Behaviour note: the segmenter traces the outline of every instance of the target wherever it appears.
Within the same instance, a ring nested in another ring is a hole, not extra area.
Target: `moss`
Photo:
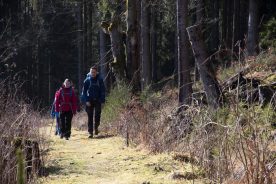
[[[169,179],[168,177],[171,172],[175,170],[184,170],[182,171],[192,173],[193,170],[190,164],[183,164],[179,161],[173,160],[172,156],[168,154],[150,154],[145,151],[132,148],[126,148],[123,139],[118,137],[112,137],[100,139],[87,139],[86,133],[81,131],[73,130],[71,139],[68,141],[62,140],[57,137],[50,137],[53,141],[50,146],[52,148],[49,154],[49,158],[46,168],[52,168],[49,172],[49,176],[45,178],[40,178],[40,183],[56,184],[81,183],[85,184],[102,183],[113,183],[128,184],[141,183],[148,180],[151,183],[158,183],[175,184],[179,181]],[[201,173],[194,165],[194,171],[197,173]],[[196,179],[197,183],[201,183],[201,179]]]
[[[25,182],[25,172],[24,161],[24,157],[23,153],[21,149],[17,149],[16,153],[17,161],[17,184],[24,184]]]

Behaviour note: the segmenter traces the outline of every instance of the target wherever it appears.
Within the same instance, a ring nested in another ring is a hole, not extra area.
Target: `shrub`
[[[269,20],[266,24],[264,24],[262,31],[260,33],[260,46],[265,49],[269,48],[270,47],[276,47],[276,19],[274,16],[273,18]]]
[[[121,81],[116,84],[116,85],[110,92],[106,99],[106,104],[105,102],[102,114],[102,122],[105,123],[111,123],[117,120],[120,115],[120,113],[122,110],[131,99],[131,87],[129,86],[124,82]]]

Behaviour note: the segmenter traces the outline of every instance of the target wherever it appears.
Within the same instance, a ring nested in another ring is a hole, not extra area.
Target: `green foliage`
[[[110,123],[116,120],[118,117],[122,109],[131,99],[131,87],[129,86],[124,82],[121,81],[117,83],[117,84],[110,92],[106,99],[106,103],[103,109],[102,118],[103,122],[108,122]]]
[[[140,101],[144,104],[148,102],[152,103],[160,100],[161,94],[160,92],[156,92],[152,91],[150,86],[148,86],[140,93],[139,97]]]
[[[17,161],[17,184],[24,184],[25,182],[24,166],[24,158],[23,153],[21,149],[17,149],[16,153]]]
[[[123,7],[122,4],[124,3],[123,0],[117,0],[113,1],[109,0],[103,0],[99,1],[97,5],[99,12],[101,15],[101,20],[104,21],[109,21],[111,17],[113,17],[114,14]]]
[[[269,20],[266,24],[264,24],[262,31],[260,33],[260,46],[265,49],[269,47],[276,47],[276,19],[274,16],[273,18]]]

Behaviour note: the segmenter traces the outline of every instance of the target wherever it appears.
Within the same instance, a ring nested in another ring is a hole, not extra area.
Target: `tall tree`
[[[82,71],[85,71],[87,66],[87,62],[88,56],[87,58],[88,39],[87,41],[88,36],[87,27],[88,29],[87,23],[88,23],[87,19],[88,15],[87,4],[87,0],[83,0],[83,60]]]
[[[188,38],[186,30],[188,22],[188,0],[177,0],[177,30],[178,62],[178,77],[179,99],[179,104],[181,105],[186,104],[190,104],[192,99],[192,83],[190,74],[191,70],[191,64],[189,59],[188,48]]]
[[[139,41],[138,37],[139,35],[138,31],[139,27],[139,19],[138,15],[139,9],[140,6],[137,7],[137,0],[128,0],[127,3],[127,35],[126,40],[127,60],[127,70],[128,76],[127,74],[128,79],[132,81],[133,83],[134,90],[139,90],[140,88],[140,84],[139,57],[140,53],[139,52]]]
[[[199,24],[200,25],[196,25],[188,27],[187,30],[189,38],[192,48],[195,59],[200,75],[201,80],[203,83],[204,91],[206,92],[208,103],[211,107],[216,108],[220,107],[222,104],[223,96],[218,82],[216,78],[215,73],[211,66],[212,66],[210,62],[211,62],[208,56],[207,50],[205,46],[203,37],[201,25]]]
[[[150,43],[150,33],[149,8],[150,5],[148,0],[141,0],[141,52],[142,56],[141,61],[142,70],[141,77],[141,84],[142,90],[143,90],[151,84],[152,80],[151,75],[151,62]]]
[[[202,0],[197,0],[196,3],[196,22],[199,23],[203,21],[204,19],[204,10],[205,12],[204,7],[204,1]]]
[[[249,11],[248,22],[247,47],[247,51],[249,56],[253,56],[257,54],[258,52],[258,34],[259,16],[260,11],[259,4],[260,0],[250,0],[249,3]]]
[[[93,9],[92,1],[90,1],[87,3],[88,9],[87,7],[88,20],[87,25],[88,23],[87,28],[87,61],[85,67],[89,67],[89,64],[91,67],[92,63],[92,30],[93,32],[92,28],[93,24],[92,23],[93,20],[91,19],[93,18],[92,15],[92,7]]]
[[[157,71],[158,67],[157,62],[157,30],[156,32],[157,26],[157,14],[156,10],[157,6],[155,5],[151,5],[150,8],[150,45],[151,59],[152,73],[151,71],[152,81],[155,82],[157,81]],[[155,1],[154,3],[156,3]]]
[[[211,25],[211,30],[209,50],[212,52],[216,52],[219,46],[219,0],[213,0],[211,4],[210,12],[211,14],[211,18],[213,23]]]
[[[107,34],[101,29],[99,33],[100,37],[99,41],[101,42],[99,43],[100,49],[100,72],[102,76],[105,80],[104,79],[105,85],[108,91],[110,88],[110,81],[108,77],[111,75],[108,76],[109,70],[108,53],[108,46],[107,46],[109,42],[108,41],[109,38]]]
[[[78,90],[81,91],[81,85],[83,80],[82,76],[83,60],[83,30],[82,32],[83,25],[82,27],[83,22],[82,13],[83,13],[82,9],[82,2],[78,2],[77,4],[77,8],[76,12],[77,16],[77,24],[78,30],[77,35],[77,39],[78,57],[78,85]]]

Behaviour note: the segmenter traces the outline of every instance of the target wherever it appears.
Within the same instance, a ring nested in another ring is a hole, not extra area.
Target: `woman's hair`
[[[64,80],[64,83],[67,81],[71,83],[71,80],[67,78]]]
[[[72,81],[70,79],[66,78],[63,83],[64,86],[67,80],[70,84],[71,87],[72,85]]]

